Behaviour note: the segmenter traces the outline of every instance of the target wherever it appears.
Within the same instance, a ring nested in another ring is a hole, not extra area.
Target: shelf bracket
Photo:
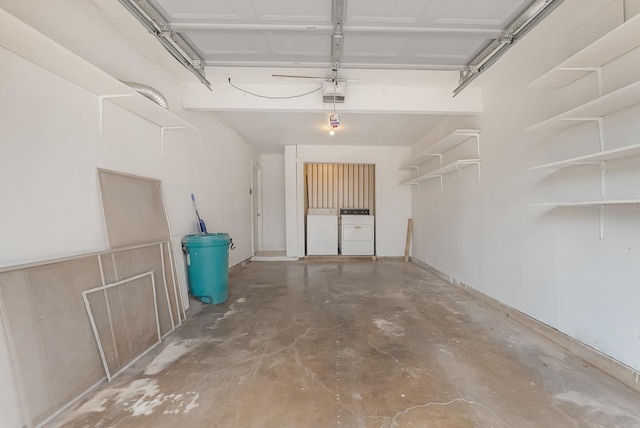
[[[99,135],[102,136],[103,134],[103,103],[104,99],[116,98],[133,96],[133,94],[116,94],[112,95],[98,95],[98,103],[99,125]]]
[[[436,176],[440,179],[440,186],[442,192],[443,189],[443,177],[442,175],[438,175],[440,176]]]
[[[601,192],[601,196],[605,198],[606,192],[606,182],[607,162],[606,160],[598,162],[588,162],[590,161],[580,162],[581,161],[567,163],[567,165],[595,165],[599,166],[600,170]]]
[[[601,151],[605,151],[605,147],[604,140],[605,142],[604,133],[604,118],[602,117],[598,117],[596,118],[595,118],[598,125],[600,143],[600,147]]]
[[[603,96],[603,84],[602,67],[596,67],[594,71],[596,72],[598,88],[598,94],[600,97]]]
[[[604,199],[606,192],[606,180],[607,166],[607,162],[605,161],[601,161],[600,164],[601,185],[601,194]]]
[[[589,121],[596,122],[598,126],[600,146],[600,151],[605,151],[605,147],[604,140],[605,142],[604,131],[604,117],[574,117],[572,118],[562,118],[559,120],[568,121],[578,121],[587,122]]]
[[[600,233],[600,240],[604,240],[604,205],[600,205],[598,207],[599,211],[599,215]]]
[[[160,127],[161,134],[160,147],[160,153],[162,157],[164,154],[164,134],[165,130],[182,129],[186,129],[186,127],[184,126],[162,126],[164,127]]]
[[[598,96],[603,96],[603,86],[602,67],[562,67],[557,70],[564,71],[581,71],[592,72],[596,73],[597,82],[598,88]]]

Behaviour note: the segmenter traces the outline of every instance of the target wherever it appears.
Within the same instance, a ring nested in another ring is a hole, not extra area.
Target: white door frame
[[[255,255],[258,251],[262,251],[263,231],[263,217],[262,213],[263,209],[262,204],[262,169],[260,163],[257,161],[251,161],[251,211],[252,251],[252,255]]]

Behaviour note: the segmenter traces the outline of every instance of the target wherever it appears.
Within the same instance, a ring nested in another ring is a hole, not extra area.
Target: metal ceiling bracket
[[[337,59],[342,57],[343,51],[343,41],[344,37],[342,33],[335,32],[332,36],[332,49],[331,47],[332,58]]]
[[[344,19],[345,7],[345,0],[332,0],[332,19],[334,23],[335,24],[342,23]]]
[[[459,85],[453,92],[454,97],[458,94],[483,72],[496,62],[507,50],[548,15],[565,0],[537,0],[511,24],[508,29],[495,39],[466,66],[460,73]]]
[[[344,36],[342,28],[345,12],[345,0],[332,0],[332,18],[334,26],[334,30],[331,37],[331,51],[332,63],[336,72],[343,54],[344,42]]]

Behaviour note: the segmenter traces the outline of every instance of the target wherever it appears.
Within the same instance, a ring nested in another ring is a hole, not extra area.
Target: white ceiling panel
[[[348,0],[347,3],[345,26],[353,24],[414,24],[419,21],[429,1],[430,0],[405,0],[383,1],[359,0]]]
[[[271,33],[266,33],[265,36],[273,54],[278,55],[298,55],[303,59],[310,56],[323,56],[330,61],[330,47],[327,42],[327,35],[320,33],[297,33],[293,34],[289,32],[273,32]]]
[[[243,13],[240,2],[225,0],[152,0],[152,4],[159,7],[161,14],[171,22],[177,20],[196,20],[239,21],[243,20]]]
[[[223,64],[232,63],[247,66],[257,66],[267,64],[274,66],[278,65],[297,66],[301,63],[308,64],[327,64],[331,62],[330,48],[326,42],[327,34],[317,33],[303,33],[293,36],[287,32],[268,32],[216,31],[198,31],[182,33],[190,42],[199,49],[206,61],[211,64]]]
[[[429,3],[425,13],[425,24],[440,26],[448,26],[474,28],[487,27],[502,29],[507,26],[516,14],[531,4],[531,1],[525,0],[498,0],[486,1],[468,0],[462,1],[440,0],[431,0]]]
[[[374,34],[353,34],[346,38],[345,37],[344,58],[363,57],[367,57],[371,58],[380,57],[399,57],[403,54],[408,38],[403,36],[386,36],[382,37]]]
[[[264,21],[292,22],[298,24],[303,23],[314,22],[331,23],[331,2],[324,0],[307,0],[303,1],[297,0],[272,0],[268,1],[260,0],[253,0],[251,3],[259,20]]]
[[[333,21],[332,0],[147,0],[167,19],[169,26],[186,39],[208,66],[256,66],[311,67],[342,68],[459,70],[470,63],[473,57],[504,31],[515,17],[534,2],[531,0],[345,0],[344,18],[339,29]],[[335,31],[343,35],[342,54],[337,57],[332,52],[332,35]]]
[[[405,64],[405,67],[424,68],[437,68],[462,67],[466,65],[471,57],[477,52],[478,46],[488,42],[485,38],[479,37],[445,36],[434,36],[427,38],[414,35],[406,36],[387,36],[354,34],[349,36],[345,42],[345,48],[342,63],[352,68],[357,68],[357,64],[370,64],[375,63],[389,66],[395,64]]]
[[[455,58],[463,61],[465,66],[467,62],[476,52],[479,46],[489,42],[485,38],[463,37],[451,37],[441,36],[424,39],[414,37],[409,40],[406,47],[405,53],[408,57],[417,58],[446,58],[450,59]]]
[[[216,55],[248,55],[252,56],[259,55],[267,55],[271,53],[270,47],[265,38],[261,33],[249,33],[234,31],[193,31],[188,33],[189,40],[196,45],[206,58]]]

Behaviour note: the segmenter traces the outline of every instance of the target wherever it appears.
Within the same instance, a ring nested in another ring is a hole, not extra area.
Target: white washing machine
[[[338,255],[338,217],[335,213],[335,210],[325,210],[319,211],[310,209],[307,218],[307,255]],[[333,214],[326,214],[329,212],[333,212]]]
[[[340,221],[340,247],[342,255],[374,255],[375,231],[374,216],[358,214],[353,215],[349,214],[342,214]],[[341,212],[344,212],[348,210],[341,210]]]

